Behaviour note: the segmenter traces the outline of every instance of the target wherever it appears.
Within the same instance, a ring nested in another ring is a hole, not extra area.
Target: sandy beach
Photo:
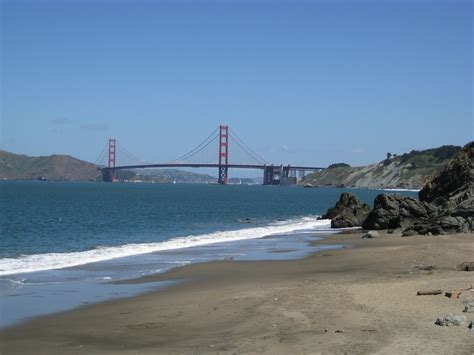
[[[167,273],[129,281],[134,282],[147,282],[159,280],[181,280],[166,290],[135,297],[102,303],[63,313],[37,318],[26,323],[5,329],[0,334],[0,354],[117,354],[188,354],[201,353],[236,354],[246,353],[297,354],[339,353],[434,354],[474,354],[474,335],[467,327],[474,314],[462,313],[465,302],[474,301],[474,291],[463,291],[459,299],[447,298],[444,294],[433,296],[416,296],[417,290],[440,290],[467,289],[474,285],[474,272],[457,271],[456,266],[461,262],[474,260],[474,234],[429,237],[419,236],[403,238],[396,234],[381,233],[380,238],[362,239],[360,232],[329,236],[313,243],[322,245],[333,244],[348,244],[349,248],[320,252],[301,260],[279,261],[224,261],[196,264],[175,269]],[[450,313],[467,315],[468,322],[457,327],[442,327],[434,324],[437,318]]]

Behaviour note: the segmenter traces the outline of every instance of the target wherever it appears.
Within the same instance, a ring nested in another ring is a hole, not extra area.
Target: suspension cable
[[[121,143],[117,141],[117,144],[118,146],[128,158],[135,162],[149,164],[149,162],[146,162],[135,155],[127,150]]]
[[[232,137],[242,148],[242,149],[246,150],[251,153],[255,160],[261,162],[259,163],[263,163],[268,164],[268,162],[245,143],[230,127],[230,132]],[[243,145],[246,147],[245,148],[241,146]],[[240,142],[241,144],[238,143]]]
[[[215,141],[216,141],[219,136],[220,135],[217,135],[215,136],[197,151],[195,147],[195,149],[187,154],[181,157],[170,162],[168,163],[170,164],[175,163],[179,161],[182,161],[186,159],[190,158],[194,156],[203,150],[208,146]]]
[[[94,165],[99,165],[104,158],[105,156],[108,144],[108,142],[106,142],[103,147],[100,154],[99,155],[94,162]]]
[[[219,136],[217,134],[216,137],[213,137],[219,129],[219,127],[218,127],[196,147],[179,157],[169,162],[169,164],[173,163],[177,161],[181,161],[186,159],[196,154],[206,147]],[[211,139],[209,142],[207,141]]]

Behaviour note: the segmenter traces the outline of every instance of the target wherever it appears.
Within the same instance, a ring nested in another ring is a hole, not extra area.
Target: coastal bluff
[[[354,167],[344,163],[332,164],[327,169],[307,175],[300,183],[301,185],[314,186],[346,187],[361,188],[396,188],[419,189],[426,185],[436,173],[445,167],[448,163],[461,149],[461,147],[449,145],[436,148],[418,151],[414,150],[408,153],[397,155],[388,153],[387,158],[377,163],[364,166]]]
[[[403,236],[408,236],[416,234],[427,235],[434,235],[474,231],[474,142],[470,142],[453,157],[443,169],[433,176],[419,193],[419,201],[411,197],[398,195],[380,194],[375,198],[374,207],[359,225],[368,230],[399,229],[403,231]],[[356,195],[344,196],[344,200],[351,199],[353,205],[342,208],[340,201],[336,206],[338,213],[334,216],[334,209],[330,209],[323,217],[331,218],[333,229],[351,222],[355,227],[353,215],[363,215],[367,209],[358,202]],[[344,220],[350,221],[345,224]]]

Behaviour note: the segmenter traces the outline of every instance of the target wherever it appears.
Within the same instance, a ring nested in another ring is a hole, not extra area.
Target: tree
[[[387,160],[389,160],[392,156],[392,155],[389,151],[387,154]]]

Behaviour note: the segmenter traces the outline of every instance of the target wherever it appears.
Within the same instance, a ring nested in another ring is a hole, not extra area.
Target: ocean
[[[329,221],[316,219],[337,202],[342,191],[353,191],[365,202],[371,204],[380,190],[362,190],[244,185],[144,184],[19,181],[2,181],[0,185],[0,319],[0,327],[17,323],[33,317],[119,297],[126,297],[167,286],[167,282],[132,285],[112,283],[114,281],[144,276],[192,263],[231,258],[235,260],[282,259],[301,258],[318,249],[309,245],[310,240],[335,233],[330,227]],[[416,197],[416,191],[399,192]]]

